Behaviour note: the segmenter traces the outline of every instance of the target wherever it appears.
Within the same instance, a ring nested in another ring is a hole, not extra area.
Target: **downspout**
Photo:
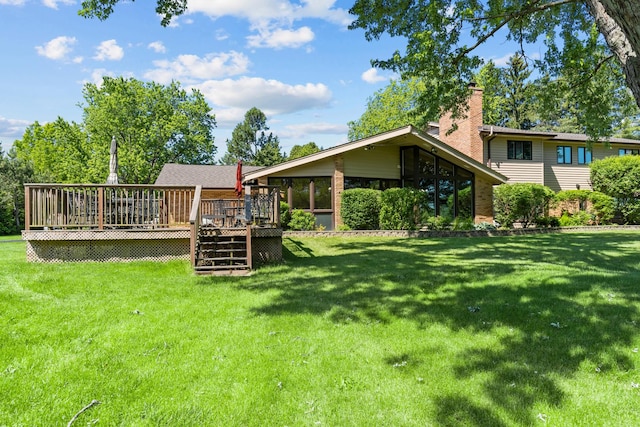
[[[491,163],[491,142],[497,135],[494,134],[494,128],[493,124],[490,128],[490,132],[488,136],[487,145],[487,162],[486,166],[490,168],[492,168]]]

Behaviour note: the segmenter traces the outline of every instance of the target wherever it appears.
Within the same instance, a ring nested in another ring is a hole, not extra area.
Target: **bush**
[[[536,226],[536,227],[543,228],[552,227],[556,227],[560,226],[560,223],[558,218],[549,216],[543,216],[535,219],[534,222]]]
[[[445,216],[436,216],[427,218],[424,224],[428,230],[432,230],[436,231],[447,230],[451,228],[452,222],[452,218]]]
[[[601,192],[611,197],[615,200],[615,208],[622,218],[622,221],[626,223],[640,223],[640,156],[612,156],[606,158],[594,161],[590,166],[590,177],[592,184],[594,190]]]
[[[493,224],[486,222],[481,222],[483,223],[474,224],[474,229],[480,231],[485,231],[496,230],[497,228]]]
[[[615,212],[615,202],[613,197],[597,191],[592,191],[589,196],[589,199],[596,224],[607,224],[613,219]]]
[[[428,195],[423,191],[412,188],[391,188],[382,192],[380,196],[380,228],[394,230],[411,230],[416,229],[418,224],[425,222],[429,216],[428,199]]]
[[[593,220],[593,215],[585,211],[581,211],[571,214],[565,211],[559,219],[560,226],[584,226],[592,224]]]
[[[512,227],[515,222],[520,222],[525,228],[537,218],[544,216],[548,209],[551,201],[554,197],[554,192],[549,188],[540,184],[524,183],[517,183],[515,184],[502,184],[495,188],[494,193],[494,199],[495,219],[503,226],[508,227]]]
[[[613,218],[615,211],[615,206],[614,199],[607,195],[597,191],[583,190],[565,190],[557,193],[554,200],[559,204],[561,208],[569,214],[569,216],[574,215],[581,210],[588,212],[592,217],[592,222],[596,224],[604,224],[610,222]]]
[[[380,191],[371,189],[349,189],[342,192],[341,207],[341,216],[344,224],[355,230],[372,230],[379,229],[380,205]]]
[[[291,218],[288,225],[290,230],[303,231],[307,231],[314,230],[316,221],[315,217],[312,213],[308,212],[298,209],[294,209],[291,213]]]
[[[291,219],[291,213],[289,205],[285,202],[281,201],[280,204],[280,215],[281,227],[285,230],[289,228],[289,223]]]

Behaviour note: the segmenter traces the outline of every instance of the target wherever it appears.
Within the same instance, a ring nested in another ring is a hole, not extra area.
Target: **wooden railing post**
[[[191,235],[190,238],[190,253],[191,265],[194,269],[196,265],[196,244],[200,226],[201,220],[200,207],[202,187],[201,185],[196,186],[196,187],[191,207],[189,219]]]
[[[248,224],[246,228],[246,234],[247,232],[246,241],[246,249],[247,265],[249,269],[253,269],[252,258],[252,228],[250,224]]]
[[[25,230],[30,230],[31,220],[31,199],[30,195],[31,195],[30,187],[26,184],[24,189],[25,193]]]
[[[104,227],[104,187],[98,187],[98,229],[103,231]]]

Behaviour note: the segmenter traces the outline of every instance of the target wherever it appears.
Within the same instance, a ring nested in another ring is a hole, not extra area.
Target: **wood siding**
[[[334,163],[333,158],[327,158],[316,162],[311,163],[269,175],[270,178],[275,177],[331,177],[334,173]]]
[[[391,147],[376,147],[372,150],[355,150],[344,153],[344,176],[351,177],[378,178],[387,179],[400,179],[401,172],[400,163],[400,150],[396,145]]]
[[[543,184],[544,174],[544,165],[543,161],[544,155],[544,151],[542,142],[538,140],[534,140],[524,137],[501,138],[503,137],[495,138],[490,142],[491,158],[490,167],[508,178],[508,183],[517,183],[526,182]],[[507,140],[532,141],[532,160],[515,160],[507,158]]]

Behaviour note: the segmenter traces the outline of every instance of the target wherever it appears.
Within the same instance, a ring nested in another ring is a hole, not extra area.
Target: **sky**
[[[218,123],[214,133],[218,159],[226,152],[226,141],[249,108],[256,107],[265,113],[270,131],[279,138],[282,149],[287,154],[293,146],[314,142],[325,149],[347,141],[348,122],[359,118],[365,112],[367,99],[397,77],[389,71],[371,68],[371,59],[387,59],[397,50],[403,50],[403,40],[384,37],[380,41],[366,42],[363,30],[347,30],[348,25],[355,19],[348,12],[354,0],[188,0],[189,12],[171,21],[170,27],[162,27],[152,0],[119,3],[111,17],[105,21],[79,17],[80,0],[0,0],[0,54],[4,58],[0,67],[0,142],[6,154],[15,140],[21,138],[26,127],[36,121],[43,124],[61,117],[67,121],[82,122],[82,88],[87,83],[99,84],[104,76],[132,78],[166,84],[177,80],[186,89],[195,88],[202,91]],[[499,65],[505,63],[511,53],[506,45],[493,45],[485,56]]]

